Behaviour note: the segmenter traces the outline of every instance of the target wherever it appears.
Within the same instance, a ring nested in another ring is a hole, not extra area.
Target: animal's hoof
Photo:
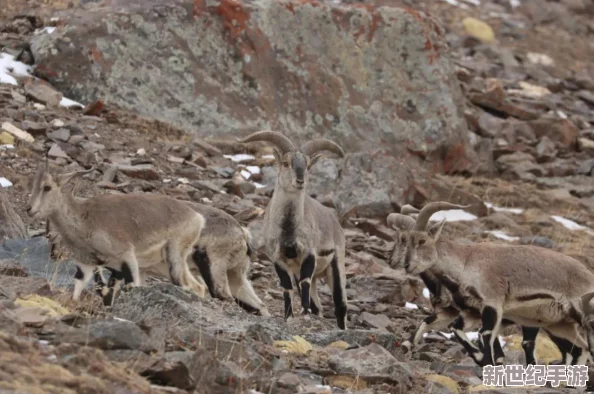
[[[260,310],[260,316],[263,317],[270,317],[271,315],[267,309],[265,308]]]
[[[409,341],[408,340],[401,343],[400,347],[404,349],[402,350],[407,353],[411,351],[413,347],[413,344]]]

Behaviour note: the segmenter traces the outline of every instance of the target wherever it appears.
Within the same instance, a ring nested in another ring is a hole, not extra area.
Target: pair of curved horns
[[[446,202],[433,202],[428,204],[420,210],[410,205],[404,205],[401,209],[401,213],[393,213],[388,215],[387,222],[389,226],[405,230],[426,231],[430,217],[435,213],[442,210],[463,209],[470,207],[470,205],[465,206],[453,204]],[[407,216],[415,213],[418,214],[416,220],[409,216]]]
[[[594,292],[590,292],[582,296],[581,300],[582,302],[582,312],[584,315],[588,315],[592,313],[592,309],[589,303],[594,297]]]
[[[294,152],[297,150],[291,141],[285,136],[279,132],[267,130],[264,130],[253,133],[246,137],[240,140],[240,142],[244,143],[256,141],[264,141],[271,142],[280,149],[283,154],[289,152]],[[304,155],[311,156],[317,152],[325,150],[336,154],[342,158],[345,156],[343,149],[337,144],[331,141],[324,139],[316,139],[307,142],[301,146],[300,150]]]
[[[93,172],[96,168],[96,166],[94,166],[90,168],[91,169],[71,172],[64,174],[58,175],[57,177],[61,186],[65,185],[72,180],[77,177],[85,175],[85,174]]]

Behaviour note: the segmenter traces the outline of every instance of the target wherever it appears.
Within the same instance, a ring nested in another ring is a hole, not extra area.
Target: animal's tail
[[[253,240],[251,234],[248,229],[242,226],[241,225],[241,229],[243,233],[247,248],[247,256],[251,259],[249,260],[254,261],[255,255],[254,251]]]

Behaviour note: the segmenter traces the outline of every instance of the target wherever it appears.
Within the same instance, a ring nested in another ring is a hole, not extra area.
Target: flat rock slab
[[[10,259],[22,266],[29,276],[41,278],[45,279],[51,282],[53,286],[66,287],[73,286],[76,269],[75,265],[68,261],[64,261],[57,263],[50,258],[50,246],[46,237],[36,237],[28,239],[13,239],[0,243],[0,260],[5,259]]]

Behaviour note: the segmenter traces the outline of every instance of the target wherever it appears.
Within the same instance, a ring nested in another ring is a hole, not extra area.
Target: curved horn
[[[303,144],[300,150],[304,155],[311,156],[315,153],[319,151],[325,150],[336,154],[342,158],[346,155],[345,154],[342,148],[337,144],[331,141],[324,139],[316,139],[307,142]]]
[[[401,211],[400,213],[404,215],[418,214],[421,211],[411,205],[407,204],[401,207]]]
[[[402,230],[409,230],[413,228],[415,224],[415,220],[411,217],[396,213],[393,213],[388,215],[387,219],[386,219],[388,226]]]
[[[470,205],[464,206],[453,204],[446,202],[434,202],[428,204],[422,208],[417,217],[415,226],[414,231],[425,231],[430,218],[433,214],[439,211],[444,210],[458,209],[462,209],[470,207]]]
[[[93,167],[87,170],[81,170],[59,175],[57,176],[58,182],[60,186],[64,186],[73,179],[80,176],[93,172],[96,168],[96,166],[93,166]]]
[[[582,313],[585,315],[591,314],[592,310],[589,303],[594,296],[594,292],[590,292],[582,296],[581,300],[582,302]]]
[[[251,134],[244,138],[239,141],[243,143],[258,141],[267,141],[272,143],[278,147],[283,153],[285,153],[296,150],[294,146],[290,140],[285,136],[279,132],[267,130],[263,130]]]

